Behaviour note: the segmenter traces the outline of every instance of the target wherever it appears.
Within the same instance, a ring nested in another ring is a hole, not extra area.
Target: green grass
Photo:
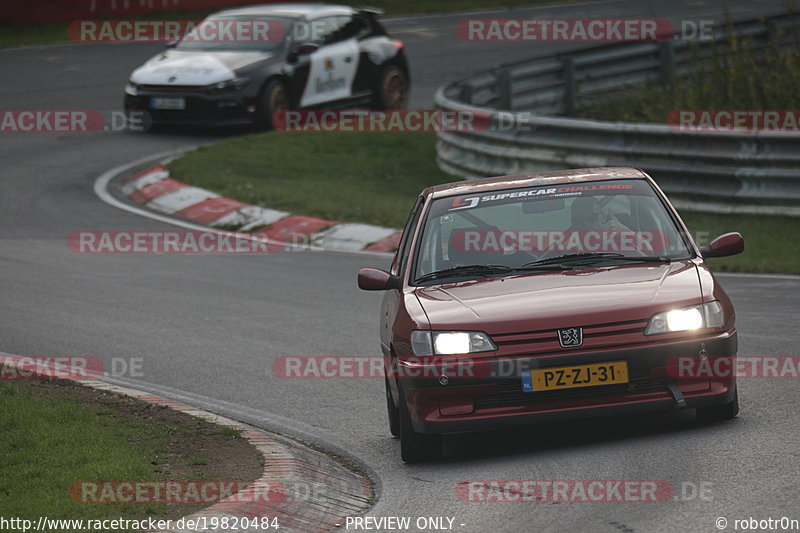
[[[167,507],[163,504],[136,504],[88,505],[72,501],[68,496],[69,487],[76,481],[119,480],[158,480],[151,464],[152,458],[162,452],[169,437],[170,429],[113,417],[108,411],[86,408],[71,400],[57,400],[39,397],[27,389],[0,382],[0,447],[3,451],[0,481],[0,507],[5,515],[32,518],[42,516],[80,519],[118,516],[131,518],[163,515]]]
[[[379,133],[321,133],[271,132],[226,140],[212,147],[201,148],[173,162],[169,169],[175,178],[245,202],[330,220],[361,222],[391,227],[401,227],[416,196],[425,186],[456,180],[439,170],[435,163],[435,134],[395,132]]]
[[[484,9],[501,9],[505,7],[513,7],[536,4],[572,3],[579,0],[505,0],[495,3],[489,0],[372,0],[368,2],[340,2],[343,4],[357,6],[369,5],[385,10],[385,17],[421,14],[446,13]],[[0,48],[60,43],[69,41],[67,30],[68,23],[56,24],[0,25]],[[138,19],[176,19],[199,20],[218,10],[183,11],[167,10],[135,16],[124,16],[112,18]]]
[[[0,48],[5,48],[60,43],[69,41],[66,24],[33,24],[31,25],[0,25]]]
[[[438,169],[435,163],[435,133],[307,133],[271,132],[234,138],[190,153],[170,164],[170,172],[177,179],[245,202],[331,220],[361,222],[401,228],[416,195],[427,186],[457,180]],[[730,231],[740,231],[746,240],[746,252],[738,256],[710,261],[716,270],[785,273],[800,273],[799,247],[792,237],[800,227],[800,219],[780,216],[722,215],[685,212],[681,215],[702,246],[711,238]]]
[[[193,473],[191,477],[171,474],[164,471],[179,467],[183,459],[171,452],[172,447],[219,434],[217,427],[203,420],[178,426],[160,424],[120,415],[115,408],[86,407],[70,396],[54,398],[44,389],[27,382],[9,382],[0,380],[0,494],[0,509],[6,518],[17,517],[35,521],[42,515],[52,519],[109,519],[118,518],[139,519],[173,516],[166,503],[137,503],[87,504],[71,499],[71,486],[82,481],[106,481],[121,480],[142,481],[203,479]],[[188,464],[202,464],[206,459],[196,458]]]
[[[723,258],[710,259],[709,263],[715,271],[780,273],[800,274],[800,246],[796,237],[800,228],[800,218],[756,215],[725,215],[691,212],[680,212],[682,218],[699,244],[703,245],[715,237],[728,232],[736,231],[742,234],[745,242],[745,251],[740,255]]]

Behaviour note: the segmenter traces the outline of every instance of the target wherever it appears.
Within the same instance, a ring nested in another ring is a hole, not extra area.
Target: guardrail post
[[[675,65],[675,41],[671,39],[659,42],[659,56],[661,64],[661,73],[664,80],[669,81],[674,73]]]
[[[560,58],[562,63],[564,82],[564,89],[563,112],[567,115],[574,115],[577,105],[577,91],[574,61],[572,57],[567,55]]]
[[[508,68],[496,71],[495,75],[496,79],[497,109],[508,110],[512,110],[512,77],[511,72]]]

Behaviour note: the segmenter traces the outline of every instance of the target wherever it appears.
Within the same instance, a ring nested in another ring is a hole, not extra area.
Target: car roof
[[[283,3],[281,4],[260,4],[225,10],[214,13],[214,16],[246,15],[261,16],[265,15],[282,16],[296,18],[302,18],[343,15],[348,15],[354,13],[354,9],[348,6],[320,3]]]
[[[621,179],[641,178],[650,178],[644,172],[638,169],[625,167],[601,167],[595,168],[575,169],[530,173],[476,179],[447,183],[429,187],[422,191],[421,195],[435,198],[466,194],[471,194],[506,189],[555,184],[562,184]]]

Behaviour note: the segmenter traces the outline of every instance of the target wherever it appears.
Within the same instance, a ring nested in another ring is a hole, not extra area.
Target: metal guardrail
[[[482,177],[532,171],[595,166],[633,166],[650,172],[668,194],[686,195],[694,199],[761,205],[749,210],[765,212],[764,206],[781,206],[776,212],[800,215],[800,134],[793,132],[759,132],[751,133],[678,131],[665,124],[606,122],[550,116],[558,113],[569,114],[582,105],[608,99],[614,92],[688,72],[701,60],[715,54],[714,44],[737,34],[768,51],[797,46],[796,37],[800,18],[788,15],[715,27],[713,39],[689,42],[675,39],[663,41],[612,44],[503,66],[439,88],[434,99],[439,109],[471,111],[489,115],[492,124],[483,131],[438,132],[437,162],[444,171],[462,177]]]

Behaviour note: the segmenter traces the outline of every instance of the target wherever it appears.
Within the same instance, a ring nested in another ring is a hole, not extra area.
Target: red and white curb
[[[390,252],[397,248],[401,233],[398,229],[358,223],[343,223],[311,217],[294,215],[281,211],[243,203],[194,186],[190,186],[170,177],[169,172],[163,165],[158,165],[123,180],[122,193],[133,201],[155,211],[211,227],[225,229],[235,226],[238,231],[266,237],[272,240],[295,244],[300,243],[327,250]]]
[[[344,523],[346,517],[362,515],[372,504],[374,494],[371,485],[367,479],[324,454],[291,440],[210,412],[145,392],[112,384],[96,379],[79,379],[79,383],[97,390],[121,394],[152,404],[166,407],[241,431],[242,436],[261,453],[264,465],[262,476],[245,489],[204,509],[184,518],[183,523],[194,521],[196,529],[171,529],[152,531],[147,533],[180,533],[209,531],[210,524],[237,523],[241,532],[263,533],[266,529],[261,526],[260,518],[276,519],[280,531],[314,533],[331,531]],[[26,357],[3,354],[3,365],[30,372],[30,366],[25,364]],[[263,498],[264,489],[280,485],[282,498]],[[171,523],[178,523],[180,519],[173,519]]]

